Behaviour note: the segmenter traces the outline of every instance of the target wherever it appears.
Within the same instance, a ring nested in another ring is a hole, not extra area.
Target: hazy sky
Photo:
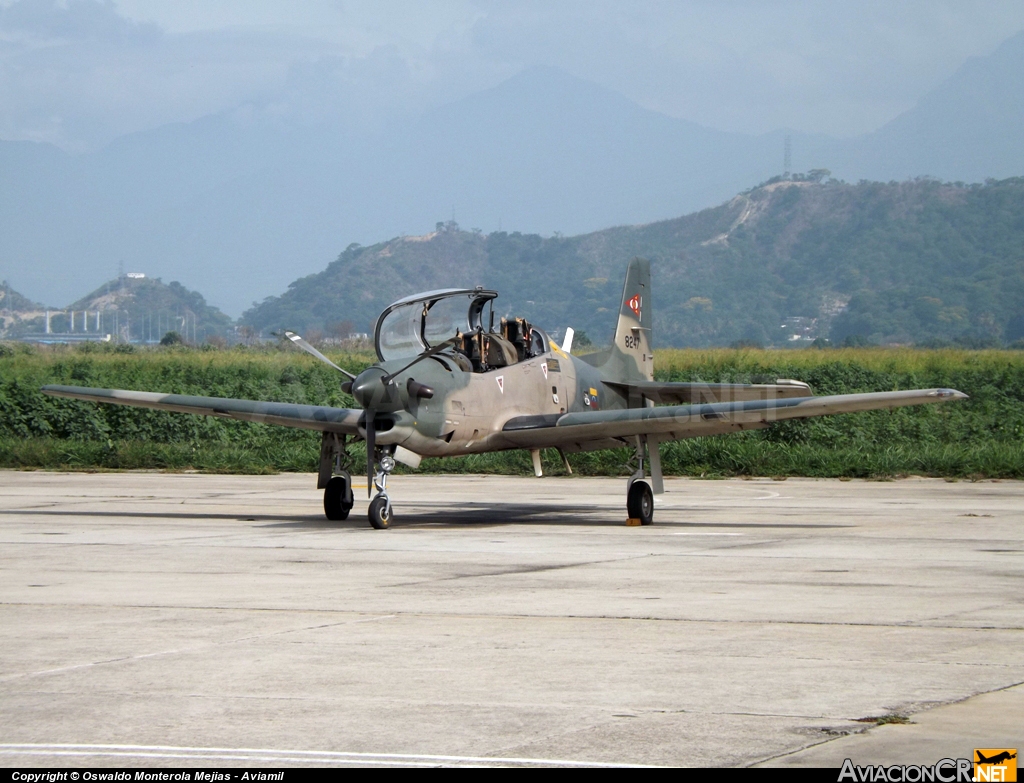
[[[725,130],[763,132],[784,127],[845,137],[872,130],[907,108],[972,56],[989,54],[1001,41],[1024,28],[1024,4],[1018,0],[861,0],[854,2],[723,0],[656,2],[491,2],[487,0],[440,2],[392,2],[229,0],[0,0],[0,138],[52,141],[70,150],[92,149],[122,134],[252,104],[297,121],[318,122],[326,117],[360,121],[407,116],[495,84],[530,65],[553,65],[618,91],[649,108]]]

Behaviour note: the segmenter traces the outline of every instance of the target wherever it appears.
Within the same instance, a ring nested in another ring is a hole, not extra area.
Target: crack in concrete
[[[926,707],[913,711],[908,711],[907,717],[924,713],[943,707],[962,703],[982,695],[1004,691],[1024,684],[1024,680],[984,691],[979,691],[960,698],[942,702],[932,702]],[[801,747],[754,761],[746,766],[752,766],[794,755],[810,748],[817,747],[839,740],[844,736],[849,736],[855,734],[864,734],[877,727],[877,725],[868,725],[860,731],[853,731],[846,735],[840,735],[826,738],[819,742],[810,743]]]

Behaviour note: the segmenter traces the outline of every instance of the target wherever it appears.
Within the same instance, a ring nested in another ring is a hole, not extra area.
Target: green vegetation
[[[1016,351],[875,349],[826,350],[662,350],[655,356],[658,379],[755,382],[794,377],[809,382],[818,394],[949,386],[972,395],[967,402],[827,417],[798,422],[781,422],[768,429],[734,436],[686,440],[662,445],[663,463],[667,474],[713,477],[744,475],[773,476],[826,476],[874,478],[907,475],[1024,478],[1024,353]],[[288,349],[240,347],[228,350],[87,345],[44,349],[0,343],[0,466],[18,468],[128,469],[147,468],[232,472],[315,471],[319,434],[263,425],[50,398],[38,391],[46,383],[93,386],[352,407],[352,399],[340,391],[336,372]],[[425,460],[421,470],[438,472],[531,473],[530,455],[520,451],[445,460]],[[586,475],[624,475],[625,451],[569,455],[575,472]],[[373,361],[371,353],[331,353],[331,359],[356,372]],[[544,452],[545,472],[556,475],[563,472],[556,452]],[[352,450],[358,465],[363,459],[358,446]]]
[[[514,312],[553,332],[570,325],[600,343],[611,335],[626,262],[636,255],[653,261],[654,346],[786,345],[796,327],[785,319],[798,319],[805,338],[831,338],[832,344],[959,344],[965,347],[995,347],[1024,339],[1024,177],[971,186],[924,179],[898,183],[817,181],[821,174],[769,182],[713,209],[653,224],[615,228],[576,237],[464,232],[450,222],[429,236],[398,238],[369,247],[350,246],[323,272],[297,280],[280,297],[271,297],[244,314],[242,322],[265,333],[275,328],[322,329],[342,317],[366,332],[382,308],[400,296],[427,289],[481,284],[500,291],[499,313]]]
[[[911,724],[914,722],[908,717],[898,713],[889,713],[881,716],[874,716],[856,719],[857,722],[866,723],[872,723],[876,725],[882,725],[895,724],[899,725],[906,724]]]

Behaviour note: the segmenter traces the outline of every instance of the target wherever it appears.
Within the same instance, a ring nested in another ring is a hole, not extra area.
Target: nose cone
[[[381,379],[383,374],[379,369],[370,368],[357,376],[352,383],[351,393],[359,405],[365,409],[373,406],[375,392],[379,399],[382,389]]]
[[[371,367],[356,377],[352,383],[351,394],[362,408],[375,410],[384,412],[402,409],[402,400],[395,385],[385,386],[382,382],[385,372],[379,367]]]

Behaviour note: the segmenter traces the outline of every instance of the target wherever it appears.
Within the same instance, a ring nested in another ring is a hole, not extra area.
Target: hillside
[[[165,285],[160,278],[135,278],[123,276],[107,283],[69,306],[73,310],[102,310],[119,312],[118,322],[124,339],[158,340],[168,331],[177,331],[190,340],[201,342],[208,337],[225,335],[232,327],[231,319],[215,307],[210,306],[200,293],[188,289],[175,280]]]
[[[0,283],[0,336],[6,335],[8,331],[16,328],[23,320],[33,318],[44,309],[43,305],[32,301],[9,286],[8,282],[5,280]]]
[[[263,331],[280,328],[322,329],[347,320],[359,331],[369,330],[378,312],[391,301],[417,291],[452,286],[486,285],[500,291],[499,310],[524,316],[553,332],[570,325],[600,342],[609,339],[626,261],[637,255],[649,258],[653,265],[654,341],[659,346],[727,345],[737,341],[782,345],[797,331],[807,338],[830,336],[835,342],[853,336],[880,343],[905,343],[960,339],[975,342],[1011,341],[1024,337],[1024,178],[966,186],[924,179],[898,183],[817,182],[807,178],[800,181],[778,181],[753,189],[717,207],[672,220],[605,230],[575,237],[467,232],[450,223],[423,237],[401,237],[369,247],[351,246],[322,272],[296,280],[281,297],[270,297],[244,314],[241,321]]]
[[[11,288],[6,280],[0,282],[0,311],[24,312],[42,309],[43,305],[32,301],[17,291]]]
[[[158,341],[167,331],[176,331],[189,340],[200,342],[209,337],[224,336],[232,329],[232,320],[216,308],[208,305],[201,294],[187,289],[178,282],[164,283],[160,278],[132,277],[125,275],[110,281],[69,305],[62,312],[52,307],[51,330],[58,333],[67,332],[70,326],[69,310],[77,313],[75,331],[82,331],[82,311],[90,312],[89,331],[95,331],[95,313],[100,312],[102,332],[118,335],[121,340],[144,341]],[[26,313],[10,330],[10,336],[43,333],[46,321],[37,305],[34,312]]]

